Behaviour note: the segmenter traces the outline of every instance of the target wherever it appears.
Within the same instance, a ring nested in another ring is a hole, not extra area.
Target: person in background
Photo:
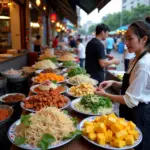
[[[127,119],[125,120],[133,121],[142,132],[143,136],[143,140],[138,146],[133,149],[136,150],[150,150],[150,136],[149,138],[150,132],[150,55],[148,51],[150,50],[150,17],[146,17],[145,21],[138,21],[131,23],[125,35],[126,37],[126,44],[129,52],[131,53],[135,53],[136,57],[130,62],[130,65],[128,71],[124,74],[123,81],[124,82],[119,82],[111,80],[109,81],[105,81],[101,83],[95,92],[97,94],[106,97],[110,98],[113,102],[117,102],[120,103],[120,117]],[[110,94],[105,92],[105,89],[113,85],[113,84],[117,85],[122,88],[121,89],[121,94],[123,95],[116,95]]]
[[[90,41],[89,41],[86,47],[86,53],[85,66],[86,72],[90,74],[92,78],[96,79],[100,84],[103,80],[104,82],[104,68],[112,64],[119,64],[119,60],[112,58],[111,60],[107,60],[106,57],[103,43],[101,41],[105,40],[108,35],[109,27],[104,24],[98,24],[95,30],[97,36]]]
[[[113,49],[114,47],[116,50],[116,46],[114,40],[111,36],[110,34],[108,38],[106,38],[106,49],[107,55],[109,55]]]
[[[59,36],[56,36],[54,40],[53,39],[52,48],[57,48],[59,41]]]
[[[73,37],[74,36],[70,36],[69,39],[69,46],[72,48],[76,48],[76,42]]]
[[[85,57],[85,47],[82,42],[82,39],[80,38],[78,39],[77,40],[77,48],[76,52],[78,53],[78,56],[80,60],[80,67],[84,68],[82,67],[84,67]]]
[[[126,45],[124,47],[124,52],[123,57],[125,70],[126,72],[128,69],[128,68],[130,60],[131,60],[135,57],[135,53],[129,53]]]
[[[34,42],[34,52],[37,52],[39,55],[41,52],[41,46],[42,48],[41,44],[41,40],[40,42],[41,37],[42,36],[38,35],[37,34],[36,39]]]

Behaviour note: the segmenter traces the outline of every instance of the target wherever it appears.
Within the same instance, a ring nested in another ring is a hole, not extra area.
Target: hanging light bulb
[[[9,0],[8,5],[9,7],[13,5],[11,0]]]
[[[41,0],[36,0],[36,5],[39,6],[41,5]]]
[[[56,24],[56,27],[59,27],[60,25],[60,23],[58,21]]]
[[[46,10],[46,6],[43,6],[43,10]]]
[[[60,26],[61,29],[63,27],[61,23]]]

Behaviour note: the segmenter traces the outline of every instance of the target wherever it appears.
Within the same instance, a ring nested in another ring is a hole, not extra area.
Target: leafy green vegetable
[[[58,62],[56,57],[53,57],[49,58],[45,58],[50,60],[54,63],[57,63]]]
[[[74,136],[81,135],[82,132],[79,130],[75,130],[77,131],[72,132],[67,136],[63,138],[63,140],[67,140],[73,138]]]
[[[26,139],[23,137],[19,136],[14,138],[16,139],[14,141],[16,145],[21,145],[25,143]]]
[[[68,115],[68,111],[67,110],[63,110],[63,113],[67,115]]]
[[[80,102],[80,104],[84,106],[85,108],[89,108],[93,113],[97,113],[99,108],[103,107],[104,108],[108,108],[112,107],[112,103],[110,99],[106,97],[100,96],[93,94],[88,95],[83,97],[82,98]]]
[[[52,83],[57,84],[57,82],[58,81],[55,80],[51,81]]]
[[[72,116],[71,120],[73,121],[75,128],[78,124],[78,121],[76,117],[73,118]]]
[[[55,143],[55,139],[52,135],[48,134],[44,134],[41,140],[38,144],[38,147],[42,148],[42,150],[47,150],[48,146],[52,144],[54,141]]]
[[[80,67],[77,67],[75,68],[70,69],[69,73],[68,71],[68,77],[72,77],[79,74],[86,74],[86,70],[85,69]]]
[[[30,114],[28,115],[21,115],[21,123],[22,123],[26,126],[30,126],[31,122],[30,120],[31,116]]]
[[[67,67],[73,66],[77,66],[77,64],[75,62],[71,61],[64,61],[62,66]]]

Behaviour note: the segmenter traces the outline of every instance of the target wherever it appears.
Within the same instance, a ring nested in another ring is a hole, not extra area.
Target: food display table
[[[19,69],[27,65],[27,53],[19,53],[21,54],[17,54],[12,57],[8,58],[0,58],[0,71],[7,70],[11,68],[18,69]]]

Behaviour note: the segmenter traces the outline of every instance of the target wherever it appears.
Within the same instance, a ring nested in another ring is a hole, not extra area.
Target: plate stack
[[[0,87],[1,91],[0,89],[1,92],[0,92],[2,95],[5,94],[5,89],[7,85],[7,78],[3,76],[0,76]]]

